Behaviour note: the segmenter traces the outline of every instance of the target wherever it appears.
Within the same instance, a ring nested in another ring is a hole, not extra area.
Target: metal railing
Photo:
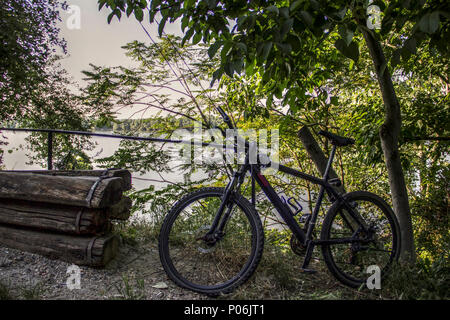
[[[142,137],[122,135],[101,133],[97,133],[81,131],[66,130],[54,129],[43,129],[21,128],[8,128],[0,127],[0,131],[27,132],[36,132],[47,133],[47,166],[48,170],[53,170],[53,143],[55,134],[67,134],[87,136],[93,136],[111,138],[131,140],[140,141],[144,141],[166,143],[179,143],[203,146],[214,147],[224,149],[230,148],[231,147],[221,144],[194,141],[180,140],[169,139],[150,137]]]

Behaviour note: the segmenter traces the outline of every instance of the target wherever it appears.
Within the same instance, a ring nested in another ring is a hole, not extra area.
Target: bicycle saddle
[[[338,146],[345,146],[354,144],[355,140],[353,139],[340,136],[337,135],[329,132],[327,131],[321,130],[317,133],[325,137],[330,140],[333,145]]]

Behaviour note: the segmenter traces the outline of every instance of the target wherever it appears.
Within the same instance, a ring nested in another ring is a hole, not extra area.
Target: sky
[[[67,54],[61,62],[62,67],[72,76],[75,82],[84,85],[82,70],[89,70],[89,63],[100,66],[132,66],[132,61],[125,55],[125,51],[120,47],[130,42],[136,40],[151,44],[151,41],[132,14],[128,20],[124,14],[120,22],[115,17],[110,25],[106,22],[109,14],[109,9],[104,8],[99,12],[97,0],[66,0],[67,4],[78,6],[80,15],[80,28],[71,28],[75,20],[71,18],[75,12],[60,12],[61,19],[60,28],[60,36],[67,41]],[[24,140],[26,135],[22,133],[4,133],[8,138],[9,145],[7,149],[18,149],[11,153],[5,152],[4,157],[4,163],[8,169],[18,170],[23,169],[39,169],[39,165],[30,166],[26,163],[29,150],[19,148],[20,143],[25,145]],[[104,151],[102,156],[111,155],[117,143],[110,141],[115,139],[104,139],[99,143]],[[155,24],[151,25],[146,18],[142,23],[155,41],[157,38],[157,28]],[[181,26],[167,23],[165,29],[166,33],[181,35]],[[136,110],[122,110],[118,118],[129,118]],[[138,113],[135,118],[141,118]],[[95,149],[93,154],[99,150]]]
[[[97,0],[67,0],[68,5],[76,6],[75,10],[71,11],[61,12],[60,34],[67,42],[67,55],[61,62],[62,67],[66,69],[76,82],[82,85],[84,84],[82,70],[89,70],[89,63],[100,66],[131,66],[132,62],[129,58],[125,56],[125,51],[120,47],[130,42],[136,40],[147,43],[151,43],[151,39],[146,34],[138,22],[132,14],[128,19],[124,13],[120,22],[115,17],[109,25],[106,20],[111,10],[104,8],[99,12]],[[157,40],[157,25],[148,23],[148,19],[144,18],[143,24],[154,40]],[[167,24],[165,30],[166,33],[182,35],[179,25],[175,24]],[[120,115],[120,117],[127,117],[127,110]],[[79,19],[74,18],[79,12]]]
[[[67,41],[68,53],[68,57],[63,61],[63,65],[76,80],[81,80],[83,76],[80,71],[88,69],[90,63],[107,66],[118,65],[126,65],[131,62],[124,54],[124,50],[120,48],[127,43],[136,40],[148,43],[152,43],[132,14],[129,19],[124,14],[120,22],[115,17],[109,25],[107,22],[107,17],[110,11],[106,7],[98,12],[98,5],[96,0],[68,0],[67,4],[78,6],[80,10],[80,29],[70,28],[73,20],[72,14],[68,12],[61,12],[62,21],[60,25],[61,31],[61,36]],[[147,19],[142,22],[154,39],[157,39],[157,25],[149,23]],[[167,24],[165,31],[169,33],[181,34],[179,26],[172,24]]]

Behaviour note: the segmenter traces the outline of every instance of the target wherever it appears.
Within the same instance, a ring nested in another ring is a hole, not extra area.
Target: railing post
[[[53,132],[49,131],[48,133],[47,150],[47,162],[48,170],[53,170]]]

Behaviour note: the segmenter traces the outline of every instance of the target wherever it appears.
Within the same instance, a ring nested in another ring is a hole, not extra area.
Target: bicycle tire
[[[362,191],[356,191],[344,195],[344,199],[349,203],[359,206],[358,211],[360,213],[370,215],[372,220],[368,220],[365,216],[366,223],[370,221],[368,225],[374,225],[373,221],[377,220],[377,229],[383,228],[382,233],[377,231],[378,238],[367,245],[367,248],[362,249],[355,254],[353,244],[322,244],[322,253],[325,262],[329,270],[337,280],[350,287],[357,288],[366,283],[370,273],[367,268],[371,265],[377,265],[381,272],[380,281],[387,275],[393,262],[398,260],[400,249],[400,232],[398,223],[393,211],[387,203],[381,198],[373,193]],[[329,209],[323,223],[321,233],[321,240],[339,239],[332,236],[335,229],[337,234],[345,234],[349,235],[352,231],[344,221],[343,215],[339,213],[346,209],[343,203],[337,203]],[[385,235],[389,228],[391,234],[386,242],[382,242],[378,234]],[[372,204],[377,209],[378,217],[373,209],[369,209],[368,205],[363,206],[357,202],[364,202]],[[369,258],[367,252],[379,252],[379,256],[375,258]],[[344,255],[351,251],[350,260],[344,261]],[[357,261],[362,264],[363,259],[366,266],[357,265]],[[380,219],[385,218],[384,224]],[[384,263],[380,268],[381,262]],[[350,269],[352,264],[354,268]]]
[[[214,296],[230,293],[237,287],[247,281],[255,271],[261,258],[264,244],[264,234],[262,224],[258,214],[249,201],[240,195],[234,194],[231,198],[234,204],[234,208],[238,208],[243,215],[238,216],[235,211],[226,226],[224,239],[220,240],[215,246],[230,242],[232,250],[239,240],[249,239],[250,244],[249,255],[236,273],[220,282],[216,283],[206,283],[210,276],[215,276],[213,268],[207,268],[197,271],[196,264],[205,262],[211,252],[211,259],[216,259],[221,263],[220,268],[216,264],[217,275],[234,273],[234,260],[229,258],[242,255],[239,251],[233,255],[220,247],[211,251],[197,239],[195,232],[184,231],[183,226],[188,226],[198,230],[206,230],[208,226],[199,225],[204,221],[210,221],[206,218],[201,220],[211,203],[216,204],[220,203],[225,190],[221,188],[210,187],[200,189],[185,196],[175,204],[163,221],[159,238],[159,254],[162,265],[169,278],[179,286],[196,292]],[[179,263],[175,257],[176,253],[183,253],[186,257],[184,262],[185,266],[191,262],[196,263],[191,274],[194,279],[189,279]],[[192,204],[194,204],[192,212],[200,208],[200,210],[196,215],[192,214],[188,220],[182,220]],[[215,199],[202,202],[199,207],[195,207],[197,200],[210,199]],[[240,234],[236,241],[232,239],[232,231]],[[235,221],[245,224],[236,228],[231,224]],[[192,249],[186,240],[194,240]],[[177,241],[183,249],[176,248]],[[250,231],[250,238],[244,233]],[[238,250],[245,250],[245,248],[238,248]],[[219,253],[224,255],[219,257]],[[236,264],[240,263],[236,260]]]

